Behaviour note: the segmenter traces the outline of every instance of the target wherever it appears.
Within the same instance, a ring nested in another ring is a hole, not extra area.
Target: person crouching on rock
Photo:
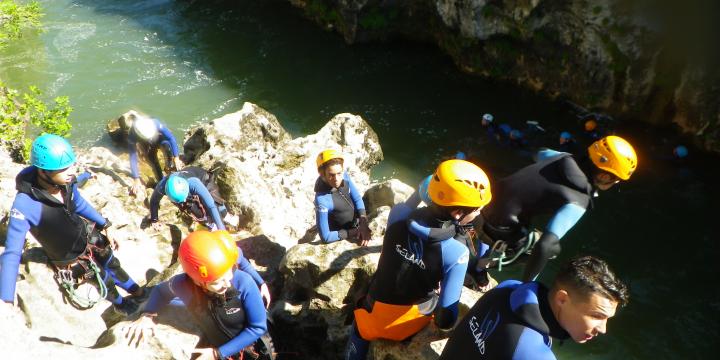
[[[60,136],[48,134],[39,137],[31,144],[31,166],[22,170],[16,177],[16,187],[18,191],[11,209],[5,250],[0,257],[0,298],[5,302],[13,303],[19,266],[28,230],[41,245],[56,273],[56,277],[72,303],[81,308],[91,307],[99,300],[78,296],[74,291],[79,284],[89,280],[96,283],[106,299],[113,303],[115,310],[126,315],[137,310],[137,305],[132,299],[142,301],[146,292],[122,268],[118,259],[112,253],[118,249],[118,243],[106,232],[111,225],[109,221],[101,216],[83,197],[78,190],[75,175],[76,156],[69,142]],[[115,286],[119,286],[133,296],[129,298],[121,297]]]
[[[551,350],[552,338],[563,340],[571,337],[576,343],[584,343],[607,331],[607,320],[615,315],[617,307],[626,305],[629,297],[626,285],[619,280],[604,261],[590,256],[574,258],[560,269],[550,290],[538,282],[521,283],[515,280],[504,281],[480,298],[454,329],[439,359],[443,360],[466,359],[491,359],[544,360],[557,359]]]
[[[362,246],[366,246],[371,238],[371,234],[362,197],[349,176],[344,170],[344,159],[339,151],[328,149],[319,154],[316,161],[319,176],[314,186],[317,228],[323,242],[330,243],[339,240],[346,240],[357,243]]]
[[[144,191],[144,187],[140,178],[140,174],[138,168],[138,154],[148,159],[153,170],[154,175],[158,181],[163,177],[164,172],[157,155],[157,151],[163,151],[167,164],[172,158],[172,163],[167,168],[178,170],[184,166],[179,158],[179,149],[175,138],[169,128],[158,120],[137,113],[133,111],[129,117],[132,118],[132,124],[128,136],[128,147],[133,184],[130,190],[131,194],[137,196],[140,192]]]
[[[179,261],[184,272],[154,287],[141,317],[122,330],[130,345],[138,346],[150,337],[155,335],[153,317],[175,297],[180,298],[194,321],[202,331],[207,347],[198,347],[192,353],[201,355],[196,359],[225,359],[229,357],[243,358],[243,352],[264,354],[266,359],[274,358],[272,343],[267,332],[267,316],[261,295],[251,276],[235,267],[239,254],[239,249],[229,236],[220,236],[220,232],[195,231],[187,236],[179,246]]]
[[[159,221],[158,215],[159,205],[162,197],[167,195],[171,202],[175,205],[184,213],[211,230],[226,230],[224,220],[233,226],[237,227],[239,218],[228,213],[224,199],[220,196],[218,187],[212,174],[202,168],[190,166],[163,178],[156,186],[150,200],[150,214],[149,221],[158,231],[162,225]]]
[[[463,160],[447,160],[440,164],[432,176],[428,189],[432,205],[409,211],[406,204],[393,207],[389,215],[387,228],[377,270],[372,278],[367,295],[357,305],[349,341],[345,351],[345,360],[366,359],[370,341],[378,339],[401,341],[417,333],[434,319],[435,325],[442,331],[449,331],[457,319],[459,301],[468,264],[469,252],[465,244],[453,239],[455,233],[447,234],[441,224],[452,220],[460,226],[471,223],[491,198],[490,184],[486,175],[478,166]]]

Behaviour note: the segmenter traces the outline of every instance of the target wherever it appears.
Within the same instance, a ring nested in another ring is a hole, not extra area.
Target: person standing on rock
[[[454,159],[442,162],[435,171],[428,186],[428,192],[432,205],[412,210],[407,208],[417,204],[417,198],[410,206],[404,203],[394,207],[390,213],[378,267],[373,277],[367,294],[360,302],[354,312],[355,317],[345,355],[345,360],[366,359],[370,340],[382,339],[401,341],[415,334],[431,322],[434,314],[434,324],[442,331],[449,331],[457,319],[459,301],[468,264],[469,252],[466,246],[453,238],[459,226],[470,224],[492,197],[487,175],[477,166],[467,161]],[[449,221],[453,226],[443,227]]]
[[[339,240],[346,240],[357,243],[362,246],[366,246],[371,238],[371,233],[362,197],[349,176],[344,170],[344,159],[339,151],[328,149],[318,154],[316,162],[319,175],[314,187],[315,195],[316,219],[318,232],[323,242],[330,243]]]
[[[226,230],[223,220],[237,227],[239,218],[228,213],[224,200],[220,195],[218,186],[215,182],[213,174],[199,167],[191,166],[162,178],[155,188],[150,200],[150,214],[149,221],[155,227],[159,227],[158,211],[161,199],[165,196],[184,213],[188,215],[211,230]]]
[[[548,260],[558,255],[561,249],[560,240],[579,220],[592,203],[592,198],[597,195],[597,190],[607,190],[622,180],[627,181],[637,169],[637,156],[632,146],[625,140],[617,136],[608,136],[593,143],[587,150],[587,155],[577,160],[572,155],[551,150],[539,151],[537,162],[519,170],[510,176],[500,180],[495,185],[495,201],[484,209],[475,224],[476,229],[482,229],[484,237],[493,242],[493,248],[507,247],[510,256],[523,250],[528,239],[530,221],[541,214],[551,216],[541,236],[532,249],[532,254],[527,262],[522,281],[532,281],[540,274]],[[481,272],[492,260],[485,256],[485,261],[479,261],[477,271]],[[503,246],[497,246],[501,240]]]
[[[551,350],[552,338],[560,340],[571,338],[578,343],[584,343],[607,331],[607,320],[615,315],[617,307],[626,306],[629,296],[626,285],[619,280],[603,260],[589,256],[572,259],[559,271],[550,289],[538,282],[522,283],[513,279],[503,282],[480,298],[454,329],[441,355],[439,360],[472,359],[550,360],[556,358]]]
[[[261,296],[250,275],[238,269],[236,264],[240,255],[238,248],[226,232],[195,231],[187,236],[182,242],[179,248],[179,261],[184,272],[154,287],[141,317],[122,330],[130,345],[138,346],[155,334],[153,317],[175,297],[180,298],[185,305],[188,312],[204,334],[206,344],[200,345],[192,353],[201,355],[196,359],[224,359],[238,356],[242,359],[244,353],[262,356],[258,358],[269,359],[274,358],[272,341],[268,332],[266,311]]]
[[[134,180],[131,189],[131,194],[136,196],[144,190],[138,167],[138,153],[149,160],[155,176],[158,180],[162,179],[164,173],[157,154],[158,151],[164,151],[165,160],[168,164],[172,158],[172,162],[170,168],[181,169],[183,165],[179,158],[179,149],[175,138],[169,128],[156,119],[139,114],[133,111],[129,116],[132,120],[132,124],[128,136],[128,148],[130,161],[131,175]]]
[[[56,276],[62,280],[72,301],[72,287],[89,279],[97,281],[100,288],[106,287],[106,299],[112,302],[115,309],[124,314],[131,313],[138,308],[133,299],[141,301],[146,293],[122,268],[112,251],[118,249],[118,243],[106,232],[111,226],[110,221],[101,216],[82,196],[77,188],[75,173],[76,156],[70,144],[63,137],[47,134],[39,137],[32,144],[30,159],[32,166],[23,169],[16,177],[16,187],[18,191],[11,209],[5,250],[0,257],[0,299],[11,304],[14,300],[16,280],[27,231],[31,233],[42,247],[56,271]],[[132,294],[130,298],[121,297],[114,286],[118,286]],[[83,306],[93,306],[93,302]]]

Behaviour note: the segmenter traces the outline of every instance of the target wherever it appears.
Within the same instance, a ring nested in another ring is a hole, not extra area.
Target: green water
[[[286,1],[144,1],[58,0],[40,2],[45,10],[45,33],[27,33],[23,39],[0,53],[0,78],[13,88],[36,83],[51,96],[68,95],[75,110],[72,115],[74,143],[85,146],[105,142],[104,122],[134,107],[166,121],[178,136],[192,124],[239,110],[245,100],[256,103],[272,112],[296,136],[314,132],[336,113],[351,112],[363,116],[379,134],[386,158],[374,171],[374,177],[394,176],[415,184],[441,159],[460,149],[473,154],[494,177],[504,176],[528,161],[511,150],[486,143],[477,123],[482,112],[492,112],[498,119],[518,125],[529,119],[539,120],[549,131],[548,145],[561,130],[573,130],[578,126],[567,108],[510,86],[472,78],[458,72],[450,60],[432,47],[398,43],[347,46],[337,34],[325,32],[302,18]],[[719,346],[720,293],[714,283],[718,277],[718,238],[711,229],[719,196],[711,181],[718,178],[717,159],[694,153],[694,160],[681,166],[662,159],[677,140],[671,132],[639,126],[618,129],[639,149],[639,169],[632,181],[608,192],[595,201],[597,206],[563,240],[563,254],[549,265],[544,278],[550,278],[560,261],[580,252],[602,256],[631,284],[632,303],[609,322],[609,333],[585,345],[567,343],[553,348],[561,359],[647,359],[714,358]],[[519,272],[518,268],[497,275],[501,280]]]

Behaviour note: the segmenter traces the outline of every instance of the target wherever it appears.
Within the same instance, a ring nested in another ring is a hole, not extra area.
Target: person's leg
[[[346,347],[344,357],[345,360],[363,360],[366,358],[369,347],[370,342],[366,340],[361,337],[355,321],[353,321],[351,332]]]
[[[155,176],[158,182],[162,179],[164,175],[163,170],[163,166],[162,166],[158,157],[158,152],[163,146],[150,146],[148,152],[148,160],[152,168],[154,176]]]

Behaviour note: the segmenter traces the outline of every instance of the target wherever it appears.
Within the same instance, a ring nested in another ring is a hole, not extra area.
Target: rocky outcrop
[[[675,123],[685,132],[690,133],[706,148],[720,151],[720,74],[711,54],[714,50],[711,32],[714,21],[709,14],[718,13],[701,7],[702,2],[687,3],[604,0],[572,0],[568,1],[538,0],[491,1],[487,0],[421,0],[399,1],[371,0],[289,0],[292,4],[302,9],[307,16],[326,27],[342,34],[348,43],[390,39],[398,37],[434,43],[451,56],[463,71],[495,79],[512,82],[543,93],[551,97],[568,99],[585,107],[606,111],[618,117],[634,118],[646,122],[663,125]]]

